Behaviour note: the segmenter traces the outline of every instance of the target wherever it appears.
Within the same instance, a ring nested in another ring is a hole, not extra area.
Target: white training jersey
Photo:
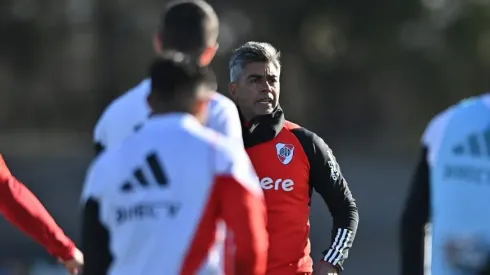
[[[232,269],[239,265],[247,270],[244,274],[264,274],[266,265],[267,237],[265,226],[265,209],[262,190],[245,150],[232,145],[230,140],[201,125],[193,116],[186,114],[170,114],[153,116],[139,130],[118,145],[107,149],[93,162],[88,172],[82,195],[82,201],[96,200],[100,210],[98,218],[109,234],[109,250],[113,257],[107,275],[128,275],[143,274],[147,275],[208,274],[225,274],[225,265]],[[205,261],[206,257],[217,249],[217,220],[223,220],[234,234],[235,251],[228,250],[224,261]],[[98,260],[91,251],[84,251],[86,265],[89,269]]]
[[[105,110],[96,125],[94,130],[93,137],[95,142],[105,148],[119,143],[132,133],[146,121],[150,114],[150,109],[147,103],[147,98],[151,89],[151,79],[145,79],[138,85],[125,93],[113,101]],[[208,118],[206,126],[228,137],[230,137],[242,144],[242,130],[237,108],[233,101],[216,91],[210,101]]]
[[[422,138],[422,142],[428,149],[428,160],[430,172],[430,207],[432,227],[431,270],[431,275],[457,275],[459,271],[453,269],[446,256],[448,243],[471,242],[475,240],[477,244],[490,247],[490,220],[488,216],[490,209],[490,93],[483,96],[467,99],[439,114],[430,122]]]

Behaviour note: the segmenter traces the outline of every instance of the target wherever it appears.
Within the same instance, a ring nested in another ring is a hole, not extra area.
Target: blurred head
[[[218,48],[217,40],[219,32],[219,20],[213,8],[206,2],[202,0],[177,0],[170,3],[162,14],[158,31],[154,38],[154,45],[156,53],[160,54],[165,51],[170,50],[182,52],[188,55],[195,60],[201,66],[206,66],[211,62],[215,55]]]
[[[230,77],[229,92],[237,104],[246,120],[250,120],[257,116],[271,114],[279,103],[280,85],[279,80],[281,69],[280,58],[280,54],[271,44],[262,42],[248,42],[234,51],[229,64]]]
[[[195,116],[199,121],[204,122],[207,117],[208,106],[209,100],[212,94],[216,89],[216,80],[213,73],[206,67],[202,67],[198,66],[194,63],[190,62],[190,58],[181,53],[175,52],[158,58],[153,62],[150,68],[151,84],[151,91],[148,97],[148,103],[152,110],[153,114],[163,114],[173,112],[180,112],[189,113]]]

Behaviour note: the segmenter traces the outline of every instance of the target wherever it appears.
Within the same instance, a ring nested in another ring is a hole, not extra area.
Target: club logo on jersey
[[[293,157],[294,153],[294,146],[290,144],[277,143],[276,146],[276,153],[279,160],[282,164],[286,165],[290,163]]]

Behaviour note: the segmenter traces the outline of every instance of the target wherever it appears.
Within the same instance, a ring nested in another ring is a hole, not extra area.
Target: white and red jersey
[[[82,196],[84,211],[82,250],[85,254],[85,272],[92,275],[105,274],[115,275],[206,274],[265,274],[268,240],[266,229],[266,213],[260,184],[244,149],[238,148],[232,141],[201,125],[193,116],[186,114],[170,114],[150,118],[139,131],[130,136],[119,145],[105,150],[92,164],[87,176]],[[224,221],[233,234],[233,249],[224,249],[226,255],[213,266],[213,261],[206,261],[209,255],[221,248],[216,243],[223,240],[218,235],[217,225],[220,220]]]
[[[93,138],[99,149],[113,146],[119,143],[131,134],[146,121],[147,121],[151,111],[147,103],[147,97],[151,89],[151,79],[145,79],[139,84],[114,100],[105,110],[96,125],[93,134]],[[206,126],[224,135],[233,139],[242,144],[242,132],[241,125],[237,108],[233,101],[216,91],[209,102],[209,114]]]

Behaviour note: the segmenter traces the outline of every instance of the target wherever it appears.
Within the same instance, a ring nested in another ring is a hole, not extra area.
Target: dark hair
[[[162,48],[166,50],[171,49],[187,53],[201,51],[212,44],[216,43],[219,31],[219,20],[214,10],[209,4],[202,0],[181,0],[170,3],[161,17],[159,31]]]
[[[206,85],[211,90],[216,90],[216,78],[212,71],[207,67],[200,67],[194,62],[190,62],[190,58],[184,54],[179,52],[173,52],[171,53],[167,53],[162,57],[157,58],[151,65],[150,69],[151,85],[151,91],[163,98],[174,98],[178,95],[191,96],[196,96],[197,90],[196,88],[200,85]]]
[[[234,50],[229,62],[229,66],[230,80],[232,82],[236,81],[242,74],[245,67],[248,63],[259,62],[271,62],[279,71],[281,70],[280,53],[275,47],[270,44],[266,42],[261,42],[249,41],[243,45],[238,48]]]

